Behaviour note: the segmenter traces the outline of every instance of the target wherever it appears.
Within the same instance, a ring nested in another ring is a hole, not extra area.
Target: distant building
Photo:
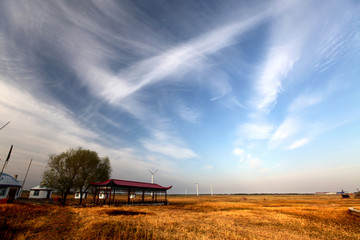
[[[329,193],[330,192],[315,192],[315,195],[325,195]]]
[[[30,189],[29,198],[36,199],[50,199],[52,194],[52,190],[44,186],[38,185],[40,186],[36,186]]]
[[[337,193],[333,192],[315,192],[315,195],[334,195]]]
[[[18,181],[17,179],[17,175],[14,177],[11,176],[5,173],[2,173],[0,179],[0,199],[8,199],[7,202],[10,202],[16,199],[20,196],[21,190],[21,185]]]
[[[79,192],[75,192],[75,199],[80,199],[81,193]],[[82,199],[86,199],[88,195],[88,192],[83,192],[82,195]]]

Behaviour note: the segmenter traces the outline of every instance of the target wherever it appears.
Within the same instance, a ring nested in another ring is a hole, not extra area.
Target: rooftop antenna
[[[1,171],[0,176],[0,178],[2,174],[10,158],[11,153],[13,148],[13,145],[11,145],[8,155],[4,163],[3,167]]]
[[[196,183],[196,186],[197,196],[199,196],[198,185],[198,183]]]
[[[1,130],[7,126],[10,122],[11,121],[8,122],[0,128],[0,130]]]
[[[159,170],[157,169],[154,171],[153,171],[149,169],[148,169],[152,176],[151,177],[151,183],[154,183],[154,177],[155,173]]]

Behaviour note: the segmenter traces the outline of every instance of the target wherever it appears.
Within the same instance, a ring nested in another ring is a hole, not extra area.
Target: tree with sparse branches
[[[75,179],[75,187],[79,190],[80,194],[80,200],[79,204],[82,204],[83,195],[91,186],[90,182],[100,182],[108,180],[110,178],[111,170],[110,161],[108,157],[100,158],[96,152],[88,150],[82,150],[79,154],[79,158],[82,159],[82,163],[80,167],[79,171]]]
[[[104,181],[110,179],[111,169],[110,162],[108,157],[100,158],[96,152],[80,148],[74,149],[70,149],[65,152],[58,154],[53,154],[49,155],[48,164],[43,176],[43,183],[44,185],[60,192],[62,199],[61,204],[65,205],[68,194],[73,190],[80,190],[80,203],[81,205],[83,193],[88,190],[90,186],[89,182]]]

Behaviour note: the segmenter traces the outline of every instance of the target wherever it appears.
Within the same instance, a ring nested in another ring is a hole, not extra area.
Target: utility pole
[[[32,160],[31,158],[26,174],[22,185],[22,189],[24,185],[29,171],[30,167],[32,163],[33,158]]]

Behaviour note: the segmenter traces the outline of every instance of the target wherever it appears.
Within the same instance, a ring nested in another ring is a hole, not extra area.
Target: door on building
[[[16,195],[18,189],[16,188],[10,188],[8,195],[8,202],[11,202],[15,199]]]

